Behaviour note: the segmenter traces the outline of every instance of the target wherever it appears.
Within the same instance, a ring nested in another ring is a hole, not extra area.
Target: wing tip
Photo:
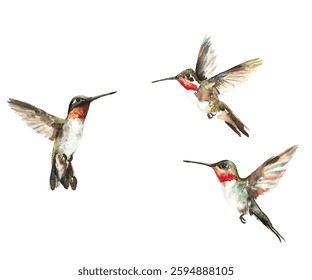
[[[299,148],[299,145],[297,144],[295,145],[294,145],[289,148],[284,152],[286,153],[290,153],[288,152],[293,153]]]
[[[207,41],[210,42],[211,40],[211,35],[210,37],[207,33],[204,37],[203,41]]]
[[[258,58],[253,59],[249,60],[244,63],[246,67],[247,66],[249,69],[253,69],[252,70],[262,65],[262,61],[263,63],[262,59]]]
[[[299,147],[299,144],[297,144],[289,148],[284,152],[286,153],[290,153],[290,155],[293,155]]]
[[[13,107],[14,105],[18,106],[22,106],[20,105],[25,104],[30,105],[26,103],[18,100],[17,99],[9,98],[9,100],[7,101],[10,107]]]

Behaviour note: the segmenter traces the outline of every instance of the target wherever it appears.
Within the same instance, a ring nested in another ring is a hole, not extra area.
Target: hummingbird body
[[[221,189],[223,193],[225,199],[227,203],[232,209],[236,210],[240,213],[243,214],[247,214],[248,200],[248,194],[245,188],[244,189],[244,185],[235,174],[231,173],[220,173],[217,167],[212,167],[216,174],[220,183]]]
[[[63,127],[63,131],[62,135],[59,140],[59,144],[55,143],[53,147],[58,147],[58,151],[56,150],[58,153],[65,154],[68,158],[72,155],[74,154],[77,149],[82,137],[84,127],[84,123],[80,118],[77,118],[73,119],[67,119]]]
[[[52,153],[52,165],[50,177],[50,186],[53,191],[61,183],[67,190],[69,186],[74,190],[77,188],[77,180],[72,165],[73,156],[77,149],[82,137],[84,124],[89,108],[91,102],[101,97],[116,93],[112,92],[107,94],[103,94],[95,97],[77,96],[72,99],[69,105],[68,112],[66,119],[62,119],[54,116],[32,105],[18,100],[12,99],[8,101],[10,107],[14,110],[21,116],[28,126],[32,128],[37,132],[42,134],[54,142]]]
[[[53,154],[57,152],[61,154],[65,154],[69,158],[74,154],[77,149],[82,137],[84,126],[84,122],[86,118],[89,108],[89,104],[87,103],[80,108],[74,108],[69,112],[67,117],[63,126],[62,133],[56,140],[54,144],[53,150]]]
[[[249,135],[247,131],[248,129],[225,103],[219,100],[219,95],[229,87],[233,87],[237,84],[244,82],[247,77],[259,66],[261,65],[261,60],[257,58],[244,62],[214,76],[211,76],[215,69],[214,62],[216,58],[214,51],[211,46],[210,38],[205,37],[200,48],[195,71],[190,68],[184,70],[174,77],[153,81],[153,83],[166,80],[177,80],[188,92],[188,96],[195,105],[201,110],[207,114],[208,118],[213,118],[216,114],[219,119],[224,121],[234,132],[241,136],[242,133],[249,138]]]
[[[241,222],[243,223],[247,222],[243,216],[248,214],[254,215],[268,228],[275,234],[280,241],[284,239],[274,227],[269,219],[256,202],[256,198],[261,195],[277,186],[278,182],[285,172],[288,163],[299,146],[293,146],[282,153],[267,160],[247,177],[242,179],[239,175],[235,164],[228,160],[223,160],[219,162],[211,164],[200,162],[184,160],[184,162],[188,162],[205,165],[211,167],[214,171],[220,183],[225,199],[230,206],[239,212]]]
[[[247,202],[248,195],[245,189],[239,184],[234,180],[230,181],[228,181],[220,184],[225,199],[228,205],[233,209],[238,211],[238,212],[246,214]]]
[[[77,180],[74,173],[71,163],[74,154],[77,149],[82,137],[84,125],[84,122],[79,118],[72,118],[66,120],[63,126],[62,134],[59,138],[55,140],[53,148],[52,157],[52,168],[51,172],[50,181],[52,186],[54,186],[50,188],[54,189],[58,186],[58,182],[61,181],[64,187],[67,188],[70,186],[74,189],[76,188]],[[58,178],[64,178],[64,180],[60,180]],[[68,174],[65,172],[68,171]]]

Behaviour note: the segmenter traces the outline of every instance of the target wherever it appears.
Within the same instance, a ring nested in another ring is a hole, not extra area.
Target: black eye
[[[226,163],[222,163],[217,166],[221,169],[226,169],[228,165]]]
[[[192,76],[191,74],[190,76],[189,72],[187,75],[186,73],[184,77],[188,80],[192,82],[194,81],[194,78]]]
[[[81,98],[76,98],[75,101],[76,103],[80,103],[81,102]]]

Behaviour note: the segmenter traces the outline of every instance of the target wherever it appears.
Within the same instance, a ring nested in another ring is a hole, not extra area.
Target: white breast
[[[235,182],[236,184],[235,180],[233,180],[225,183],[225,185],[221,184],[220,184],[226,201],[229,206],[233,209],[237,211],[242,212],[247,206],[247,193],[242,188],[235,186],[234,188]]]
[[[63,131],[62,138],[60,144],[59,153],[64,154],[68,157],[73,154],[76,150],[79,144],[82,137],[84,124],[83,123],[79,118],[74,118],[76,119],[71,119],[67,120],[63,127]]]
[[[206,113],[210,113],[211,111],[209,104],[209,102],[205,101],[202,102],[198,100],[198,99],[194,94],[194,90],[187,90],[187,95],[190,101],[198,108],[202,111]]]

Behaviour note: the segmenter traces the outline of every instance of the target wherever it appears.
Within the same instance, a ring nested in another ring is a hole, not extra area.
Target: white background
[[[234,266],[234,274],[227,279],[309,278],[311,259],[311,142],[310,83],[311,47],[310,36],[311,18],[308,1],[265,1],[171,1],[30,1],[2,1],[0,5],[0,114],[2,122],[1,143],[0,228],[0,279],[130,279],[116,276],[88,277],[78,276],[78,269],[83,267],[124,268],[160,268],[169,272],[171,266]],[[210,35],[217,55],[217,73],[251,58],[263,58],[263,64],[246,83],[225,94],[221,97],[250,128],[250,138],[239,137],[218,119],[210,120],[188,100],[182,87],[175,80],[151,85],[153,80],[175,75],[185,68],[195,67],[199,47],[205,34]],[[117,94],[100,99],[92,104],[85,125],[84,135],[73,162],[78,179],[77,191],[59,188],[52,192],[49,188],[51,142],[27,127],[7,105],[8,97],[28,102],[60,117],[66,117],[69,102],[73,96],[81,94],[91,96],[117,90]],[[252,216],[244,226],[238,219],[238,214],[225,204],[215,173],[207,167],[183,163],[184,159],[211,162],[228,159],[235,162],[242,177],[247,176],[265,160],[296,144],[300,145],[278,187],[257,200],[276,228],[288,241],[281,244],[274,235]],[[190,275],[177,277],[167,275],[160,277],[136,277],[142,279],[203,279],[207,277]]]

